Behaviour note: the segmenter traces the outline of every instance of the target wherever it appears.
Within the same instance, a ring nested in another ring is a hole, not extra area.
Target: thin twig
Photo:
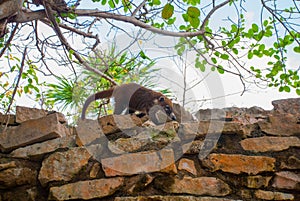
[[[10,36],[5,45],[2,49],[0,53],[0,58],[2,57],[6,50],[9,46],[14,37],[15,34],[18,28],[19,23],[16,23],[16,24],[10,35]]]
[[[16,84],[16,86],[14,88],[11,99],[10,104],[8,106],[7,111],[6,109],[5,115],[7,115],[10,111],[12,104],[13,104],[16,93],[21,79],[24,67],[25,59],[25,58],[27,54],[27,47],[25,47],[23,54],[23,55],[20,68],[18,78]],[[5,132],[8,126],[9,120],[9,118],[6,123],[5,128],[4,127],[3,132]]]

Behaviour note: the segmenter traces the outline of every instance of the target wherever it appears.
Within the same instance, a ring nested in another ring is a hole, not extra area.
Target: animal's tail
[[[85,102],[82,110],[81,119],[85,119],[85,114],[87,109],[91,102],[92,102],[99,99],[108,98],[112,97],[113,92],[114,88],[106,90],[99,92],[98,92],[94,94],[93,94],[87,98]]]

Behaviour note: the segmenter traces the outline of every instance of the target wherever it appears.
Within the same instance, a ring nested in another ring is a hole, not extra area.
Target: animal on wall
[[[135,83],[129,83],[127,84],[123,84],[119,86],[116,86],[110,89],[98,92],[88,97],[83,107],[82,112],[81,119],[85,119],[85,114],[87,109],[91,102],[99,99],[110,98],[114,98],[115,105],[114,108],[114,114],[121,114],[124,110],[126,114],[132,114],[137,111],[149,115],[150,110],[155,106],[160,108],[167,116],[170,120],[176,120],[176,117],[173,111],[173,104],[171,100],[161,93],[152,90]],[[150,120],[157,124],[159,123],[155,114],[150,114]]]

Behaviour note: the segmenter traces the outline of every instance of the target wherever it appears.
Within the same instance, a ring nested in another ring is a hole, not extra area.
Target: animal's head
[[[165,96],[163,95],[159,97],[155,102],[155,104],[161,106],[164,111],[168,116],[170,119],[175,120],[176,120],[176,117],[173,111],[173,105],[172,101],[168,98]]]

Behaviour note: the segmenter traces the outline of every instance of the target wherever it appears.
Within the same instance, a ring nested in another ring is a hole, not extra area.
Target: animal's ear
[[[165,97],[164,96],[160,96],[162,97],[159,97],[159,102],[164,102],[165,101]]]

